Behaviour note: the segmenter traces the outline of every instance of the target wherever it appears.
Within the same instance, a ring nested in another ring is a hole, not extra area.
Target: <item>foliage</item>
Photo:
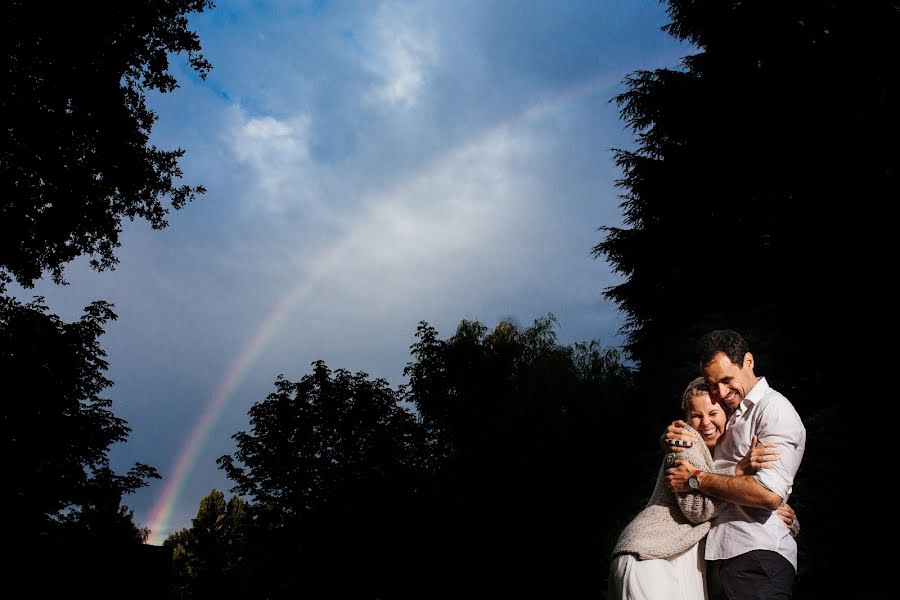
[[[638,496],[631,493],[631,502],[610,503],[605,481],[598,476],[601,455],[621,447],[623,434],[610,429],[631,397],[631,374],[614,349],[603,349],[595,342],[563,346],[557,342],[552,314],[525,329],[504,321],[491,330],[478,322],[462,321],[452,337],[443,341],[433,327],[421,322],[412,351],[414,361],[407,366],[406,401],[416,405],[428,435],[429,461],[434,476],[422,504],[427,510],[417,542],[427,551],[416,556],[413,571],[438,573],[420,584],[442,590],[447,597],[463,594],[476,581],[488,592],[532,594],[539,590],[552,595],[599,595],[603,589],[611,523],[631,511]],[[605,476],[623,486],[635,480],[634,466],[656,458],[652,446],[635,448],[632,462],[606,465]]]
[[[146,542],[150,533],[149,529],[140,527],[134,523],[134,512],[126,506],[121,505],[122,495],[147,485],[146,480],[160,477],[154,468],[138,463],[124,475],[118,475],[107,466],[99,468],[90,481],[86,492],[63,518],[62,522],[85,538],[90,539],[95,543],[104,543],[112,545],[123,543],[141,544]]]
[[[5,394],[0,411],[0,451],[6,459],[4,506],[10,516],[5,529],[10,540],[1,556],[10,573],[5,585],[12,597],[53,597],[65,593],[81,593],[97,597],[118,597],[134,583],[127,579],[148,564],[139,550],[148,533],[133,522],[133,512],[121,504],[122,496],[145,486],[147,479],[158,477],[154,468],[138,463],[122,476],[109,468],[108,452],[113,443],[125,441],[130,430],[124,420],[111,413],[111,402],[100,394],[112,384],[105,376],[107,364],[98,340],[107,321],[116,318],[110,305],[99,301],[88,306],[80,320],[65,324],[38,299],[28,305],[0,296],[0,378],[4,383]],[[55,577],[45,577],[47,564],[53,565]],[[142,593],[130,591],[131,597],[144,597]]]
[[[111,401],[100,394],[112,384],[104,375],[107,365],[99,340],[106,322],[116,317],[106,302],[92,302],[78,322],[64,323],[38,299],[28,305],[9,298],[0,297],[0,380],[5,381],[6,399],[2,404],[3,432],[0,449],[8,461],[7,484],[8,509],[17,516],[10,525],[13,532],[29,538],[48,534],[57,524],[75,522],[81,517],[88,521],[99,513],[118,514],[115,521],[126,515],[118,511],[121,496],[146,485],[146,479],[158,476],[152,467],[138,463],[125,475],[117,475],[109,469],[108,451],[113,443],[125,441],[130,430],[123,419],[115,416],[110,409]]]
[[[211,66],[201,54],[198,36],[188,29],[186,16],[212,7],[210,0],[138,0],[127,2],[62,3],[51,10],[39,3],[10,0],[3,5],[5,69],[0,70],[0,252],[0,288],[14,278],[27,288],[46,271],[58,282],[62,281],[64,265],[82,254],[92,255],[95,269],[113,267],[123,219],[145,218],[155,229],[165,227],[167,210],[161,200],[168,198],[177,210],[204,189],[179,184],[181,150],[161,150],[148,142],[157,115],[147,105],[147,92],[171,92],[178,84],[169,70],[168,53],[186,52],[190,66],[204,78]]]
[[[873,303],[874,266],[886,239],[878,233],[879,200],[897,189],[900,118],[896,110],[900,79],[893,39],[900,33],[900,15],[896,2],[694,2],[668,1],[671,23],[665,30],[697,49],[678,70],[635,71],[626,81],[626,91],[616,97],[623,117],[636,134],[637,149],[617,151],[626,227],[603,227],[607,237],[594,248],[626,279],[606,292],[627,315],[628,352],[649,374],[644,380],[659,397],[679,388],[687,373],[695,372],[692,342],[708,330],[724,326],[744,332],[766,374],[805,412],[822,392],[823,371],[816,350],[852,339],[856,332],[833,321],[837,316]],[[859,317],[875,324],[871,310],[858,310]]]
[[[407,507],[418,483],[417,464],[421,444],[415,417],[397,403],[397,396],[384,379],[371,380],[365,373],[352,374],[342,369],[332,372],[322,361],[314,363],[313,371],[294,383],[279,376],[274,392],[249,410],[251,429],[233,435],[238,445],[234,456],[221,456],[219,464],[236,484],[233,491],[253,501],[254,522],[248,537],[255,552],[251,559],[256,589],[265,589],[275,597],[309,590],[335,588],[334,578],[352,566],[368,573],[368,577],[389,578],[399,567],[371,557],[385,541],[399,534],[410,517]]]
[[[628,514],[633,503],[610,504],[595,473],[598,455],[622,436],[596,436],[601,424],[627,405],[632,377],[615,350],[601,348],[596,342],[562,346],[557,343],[552,315],[525,329],[504,321],[491,330],[476,321],[462,321],[453,336],[444,340],[428,323],[420,323],[407,372],[410,382],[393,390],[382,380],[370,380],[364,373],[332,372],[320,361],[297,383],[278,377],[275,391],[250,409],[251,431],[236,433],[237,452],[218,461],[237,485],[233,490],[251,499],[252,525],[247,529],[245,557],[254,590],[274,598],[323,593],[368,597],[457,597],[476,582],[485,590],[513,590],[518,582],[597,595],[602,590],[609,514]],[[631,482],[631,466],[643,462],[638,450],[632,463],[607,466],[607,475]]]
[[[255,503],[269,507],[279,520],[303,517],[321,510],[331,502],[350,501],[341,494],[353,482],[386,480],[414,469],[415,423],[412,415],[396,404],[395,394],[384,379],[370,380],[365,373],[352,374],[341,369],[333,373],[322,361],[314,363],[314,371],[295,383],[279,376],[275,390],[265,401],[256,404],[249,410],[251,431],[234,434],[238,449],[234,457],[227,455],[219,459],[219,463],[236,485],[233,491],[253,499]]]
[[[192,527],[175,532],[167,537],[162,546],[170,550],[177,579],[178,589],[190,591],[189,596],[193,598],[214,598],[236,594],[243,589],[243,583],[247,575],[244,568],[246,535],[250,519],[248,504],[236,495],[226,502],[224,494],[215,488],[201,502],[197,515],[192,521]]]

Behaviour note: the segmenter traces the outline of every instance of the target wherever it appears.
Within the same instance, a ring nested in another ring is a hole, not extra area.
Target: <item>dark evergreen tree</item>
[[[671,22],[664,30],[695,49],[679,68],[635,72],[625,81],[626,90],[615,99],[636,137],[636,149],[616,151],[615,157],[624,174],[621,180],[626,227],[603,227],[607,237],[594,248],[626,279],[605,294],[626,313],[627,352],[639,365],[638,391],[649,403],[637,430],[651,442],[662,428],[658,418],[697,368],[694,343],[706,330],[732,328],[746,336],[756,359],[757,371],[789,397],[810,427],[810,444],[792,500],[804,523],[825,522],[828,504],[853,505],[849,492],[829,485],[831,474],[851,469],[846,455],[833,458],[826,469],[820,459],[828,449],[812,445],[838,426],[832,420],[847,397],[829,372],[835,355],[841,356],[840,370],[848,374],[860,369],[873,333],[881,327],[884,313],[878,264],[887,247],[887,221],[879,216],[898,186],[900,73],[896,43],[900,29],[900,4],[894,1],[770,2],[667,1]],[[855,538],[855,526],[847,519],[828,532],[814,525],[802,534],[798,594],[811,594],[852,582],[841,575],[850,572],[828,548]],[[829,489],[829,499],[806,494]]]

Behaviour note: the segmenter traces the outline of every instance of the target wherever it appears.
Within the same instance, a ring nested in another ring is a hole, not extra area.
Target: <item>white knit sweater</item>
[[[709,521],[724,509],[727,504],[724,500],[713,498],[697,492],[675,494],[669,489],[665,470],[673,466],[675,460],[685,459],[702,471],[733,474],[733,468],[726,471],[715,470],[710,453],[705,443],[699,442],[679,453],[667,453],[659,472],[654,490],[648,504],[625,528],[620,536],[612,554],[634,554],[640,559],[655,559],[671,557],[685,551],[701,540],[711,528]],[[689,428],[693,434],[697,432]]]

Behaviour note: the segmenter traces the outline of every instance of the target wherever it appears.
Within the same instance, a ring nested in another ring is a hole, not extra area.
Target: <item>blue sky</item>
[[[180,56],[171,60],[182,87],[172,94],[150,97],[159,118],[152,141],[163,148],[183,147],[184,182],[208,187],[205,196],[170,216],[170,228],[154,232],[144,223],[126,224],[118,269],[96,274],[79,260],[67,269],[68,287],[42,283],[18,296],[45,295],[52,311],[71,321],[93,298],[113,301],[119,318],[102,338],[109,357],[114,411],[133,427],[129,442],[113,447],[113,466],[124,471],[136,460],[156,466],[165,479],[197,421],[242,354],[250,360],[217,419],[168,521],[153,539],[190,524],[201,498],[213,488],[230,488],[214,459],[233,450],[231,434],[248,426],[246,410],[272,390],[277,374],[298,380],[315,360],[400,383],[418,321],[426,320],[449,336],[461,318],[478,319],[490,326],[507,317],[525,325],[550,312],[558,317],[561,343],[592,339],[617,346],[621,316],[601,293],[616,280],[605,263],[591,258],[590,249],[601,239],[596,227],[621,223],[611,148],[634,145],[610,100],[624,77],[636,69],[676,66],[688,50],[658,30],[667,20],[662,6],[652,0],[576,1],[271,2],[218,0],[216,9],[190,19],[214,68],[205,82],[197,79]],[[125,500],[143,525],[166,482],[157,481]],[[271,333],[259,337],[268,316]]]

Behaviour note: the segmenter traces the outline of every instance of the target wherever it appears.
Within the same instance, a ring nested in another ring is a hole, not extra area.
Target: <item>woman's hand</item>
[[[698,444],[702,441],[696,436],[691,434],[687,424],[681,420],[676,420],[669,425],[660,439],[660,445],[662,449],[672,452],[682,452],[686,448],[672,445],[672,440],[680,440]]]
[[[779,452],[775,444],[758,442],[758,436],[754,435],[752,438],[750,451],[741,460],[735,467],[735,476],[746,475],[751,475],[762,469],[773,468],[779,456]]]
[[[785,505],[780,506],[776,511],[778,515],[787,527],[790,529],[796,519],[796,515],[794,510],[787,504],[783,504]]]

